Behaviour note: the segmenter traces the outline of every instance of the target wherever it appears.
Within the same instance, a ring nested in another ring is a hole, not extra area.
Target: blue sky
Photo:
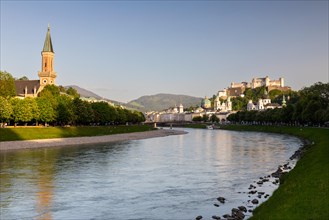
[[[162,93],[183,94],[201,97],[210,96],[234,82],[249,81],[254,77],[263,77],[268,75],[271,79],[285,78],[286,84],[297,90],[319,81],[328,83],[328,1],[114,1],[1,1],[1,58],[0,69],[8,71],[16,77],[25,75],[31,79],[37,79],[37,73],[41,68],[41,52],[49,22],[51,27],[51,33],[55,56],[54,66],[58,75],[57,85],[76,85],[93,91],[102,96],[115,100],[126,102],[144,95]]]

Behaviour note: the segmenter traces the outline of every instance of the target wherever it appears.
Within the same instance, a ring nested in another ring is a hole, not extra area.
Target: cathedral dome
[[[207,109],[211,108],[211,102],[206,96],[203,100],[202,98],[201,105],[201,107],[205,109]]]

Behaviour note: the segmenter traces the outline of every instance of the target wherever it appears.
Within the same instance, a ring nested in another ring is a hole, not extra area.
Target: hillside
[[[184,108],[189,108],[187,107],[193,106],[200,105],[202,98],[194,97],[185,95],[163,94],[155,94],[157,95],[143,96],[126,104],[130,107],[138,109],[141,111],[152,111],[150,110],[158,111],[166,109],[170,107],[174,107],[176,105],[183,104]]]
[[[71,85],[67,86],[64,86],[66,89],[70,87],[71,87],[77,90],[77,91],[80,95],[82,97],[87,97],[85,98],[92,97],[93,97],[97,99],[103,99],[102,97],[90,91],[75,85]]]

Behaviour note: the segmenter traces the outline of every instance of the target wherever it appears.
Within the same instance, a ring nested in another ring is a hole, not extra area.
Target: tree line
[[[97,102],[91,103],[80,99],[78,94],[75,89],[70,88],[66,90],[62,87],[58,87],[54,85],[47,85],[40,93],[38,97],[34,98],[28,98],[20,99],[15,97],[16,94],[14,84],[14,80],[9,73],[1,72],[0,75],[0,122],[12,125],[23,124],[28,125],[43,123],[41,124],[64,125],[97,125],[120,124],[132,123],[134,124],[144,122],[145,118],[141,112],[125,109],[119,106],[110,105],[108,102]]]
[[[270,109],[262,111],[249,111],[243,110],[236,113],[228,116],[228,120],[232,122],[242,122],[263,124],[264,123],[274,123],[295,124],[324,125],[325,123],[329,124],[329,83],[323,83],[319,82],[309,87],[304,88],[298,92],[291,93],[293,96],[289,100],[286,107],[280,108]]]

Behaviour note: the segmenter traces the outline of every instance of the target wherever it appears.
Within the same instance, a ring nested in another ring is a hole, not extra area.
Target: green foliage
[[[245,110],[246,110],[247,102],[248,104],[248,99],[240,97],[236,97],[231,99],[232,103],[232,110],[236,111]]]
[[[13,111],[12,108],[12,107],[9,101],[3,97],[0,96],[0,122],[3,122],[9,120]]]
[[[58,86],[54,85],[46,85],[40,93],[40,97],[50,98],[53,99],[55,97],[59,97],[60,95],[60,88]]]
[[[77,90],[71,87],[70,87],[66,90],[66,94],[67,94],[74,97],[75,98],[79,98],[80,96],[80,95],[77,91]]]
[[[58,101],[57,112],[57,117],[56,121],[60,124],[62,125],[71,124],[75,121],[76,117],[74,110],[74,106],[72,101],[71,98],[70,98],[66,96],[59,96],[57,100]]]
[[[16,90],[15,86],[14,79],[11,74],[5,71],[4,72],[0,71],[0,96],[5,98],[14,97],[16,94]]]
[[[21,128],[19,127],[2,129],[0,133],[0,141],[5,141],[28,140],[38,139],[61,138],[73,137],[92,136],[97,136],[117,134],[147,131],[154,130],[150,126],[144,125],[120,126],[117,125],[113,126],[96,126],[74,127],[27,127]]]
[[[12,119],[13,119],[15,123],[22,122],[26,123],[32,120],[33,119],[33,115],[31,106],[28,100],[23,99],[13,98],[12,100],[11,98],[11,103],[13,110]]]
[[[214,123],[218,123],[219,122],[219,118],[214,114],[212,114],[211,118],[210,116],[210,121]]]
[[[29,80],[28,77],[24,76],[18,79],[19,80]]]
[[[92,103],[91,106],[93,110],[94,114],[94,121],[95,123],[99,123],[103,124],[111,122],[111,117],[113,117],[114,116],[110,116],[111,112],[111,110],[109,107],[108,103],[104,102],[95,102],[97,103]],[[113,112],[112,113],[113,115]]]
[[[36,103],[36,99],[32,98],[25,98],[24,101],[28,103],[30,111],[31,111],[32,115],[32,120],[38,121],[40,114],[40,113],[37,102]]]
[[[202,121],[205,122],[207,122],[209,120],[209,116],[205,114],[202,116]]]
[[[79,124],[88,124],[92,122],[94,118],[94,113],[90,103],[89,103],[78,98],[76,98],[73,100],[74,112],[77,118],[76,119],[76,123]]]
[[[37,97],[36,100],[39,110],[39,116],[38,121],[40,121],[44,123],[48,123],[54,121],[55,117],[55,113],[50,101],[50,100],[47,99],[42,97]]]
[[[329,121],[328,111],[329,107],[329,84],[317,83],[313,85],[305,88],[298,93],[294,92],[288,92],[284,94],[293,97],[293,102],[289,102],[287,106],[283,108],[270,109],[263,111],[256,112],[250,111],[241,111],[235,114],[231,114],[228,118],[228,120],[238,122],[257,122],[288,123],[302,123],[319,124],[323,124]],[[274,92],[274,94],[279,94],[278,92]]]
[[[197,122],[199,122],[203,121],[203,118],[200,116],[197,116],[193,117],[192,121]]]
[[[254,89],[248,88],[246,89],[244,93],[245,97],[244,98],[248,100],[253,100],[254,102],[261,98],[263,98],[263,97],[265,93],[266,89],[263,85],[263,87],[259,87]]]

